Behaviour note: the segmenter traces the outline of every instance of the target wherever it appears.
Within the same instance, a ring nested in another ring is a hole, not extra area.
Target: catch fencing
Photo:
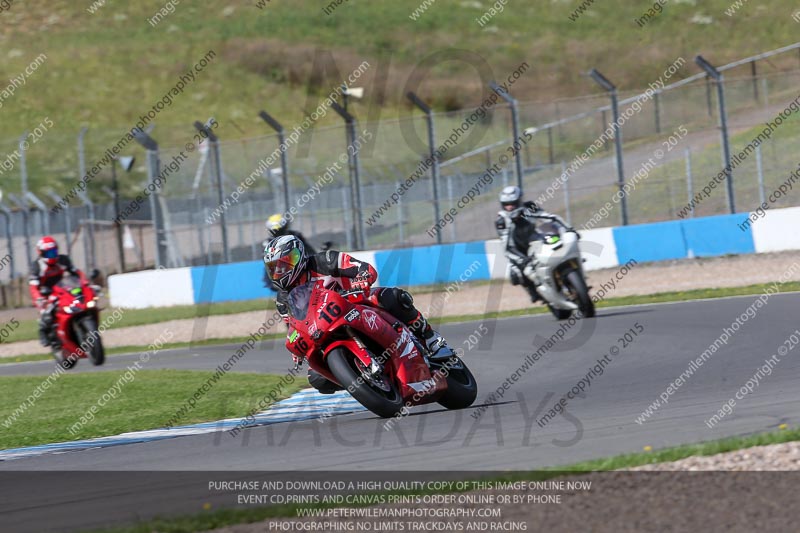
[[[51,209],[65,193],[54,186],[38,191],[27,191],[27,172],[46,172],[59,176],[69,173],[64,164],[42,165],[54,157],[38,145],[23,156],[27,166],[16,160],[4,175],[22,176],[20,189],[0,197],[0,255],[13,258],[0,269],[0,280],[26,275],[36,239],[45,232],[55,235],[80,266],[118,273],[161,265],[172,267],[203,265],[259,259],[266,236],[264,220],[273,213],[293,213],[292,225],[318,247],[328,241],[339,249],[381,249],[493,238],[498,190],[508,184],[521,184],[528,199],[541,199],[545,209],[560,214],[577,227],[602,227],[726,213],[729,209],[723,186],[688,212],[684,207],[724,165],[721,155],[720,110],[715,83],[687,58],[647,99],[638,98],[645,91],[618,91],[619,114],[628,117],[621,126],[621,159],[616,157],[614,136],[605,136],[613,117],[608,93],[544,102],[484,101],[474,108],[425,114],[423,106],[408,106],[397,118],[359,121],[360,105],[338,95],[342,108],[322,102],[319,109],[342,122],[308,127],[265,121],[265,135],[241,139],[219,138],[215,119],[186,130],[184,144],[159,146],[156,132],[145,133],[124,150],[138,159],[129,173],[120,167],[106,168],[87,186],[87,193],[60,211]],[[722,67],[731,152],[736,155],[753,137],[745,132],[770,121],[800,94],[799,43]],[[800,134],[797,120],[790,120],[731,172],[738,212],[754,210],[766,192],[775,189],[798,164],[795,148]],[[80,133],[79,158],[88,167],[118,133]],[[0,156],[18,151],[18,140],[0,141]],[[115,207],[112,171],[125,186]],[[431,235],[430,229],[454,210],[458,214]],[[798,205],[793,196],[785,195],[775,207]],[[514,111],[518,114],[520,137],[514,141]],[[583,162],[578,156],[594,145],[590,158]],[[616,197],[625,183],[625,203]],[[486,95],[509,96],[487,89]]]

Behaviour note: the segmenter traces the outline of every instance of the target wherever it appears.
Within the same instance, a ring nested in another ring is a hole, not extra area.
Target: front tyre
[[[362,405],[370,411],[383,418],[391,418],[400,413],[403,407],[403,400],[394,383],[385,375],[378,378],[371,375],[369,368],[365,366],[361,360],[349,351],[342,348],[335,348],[328,355],[326,360],[329,368],[342,386]]]
[[[578,270],[573,270],[568,273],[564,282],[572,295],[584,318],[591,318],[595,316],[595,311],[594,302],[590,299],[588,288],[583,277]]]
[[[77,329],[79,344],[82,349],[88,354],[93,365],[98,366],[103,364],[105,360],[105,355],[104,350],[95,319],[92,317],[87,317],[81,321]]]
[[[455,355],[442,364],[431,363],[431,373],[441,372],[446,373],[447,388],[446,392],[438,399],[438,403],[448,409],[463,409],[472,405],[477,397],[477,384],[473,375],[464,362]]]
[[[552,306],[551,304],[547,303],[547,306],[551,313],[559,320],[565,320],[569,318],[572,314],[572,310],[564,309],[559,309]]]

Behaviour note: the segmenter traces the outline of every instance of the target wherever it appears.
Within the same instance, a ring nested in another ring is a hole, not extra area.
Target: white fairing
[[[538,293],[552,306],[558,309],[571,310],[579,309],[576,304],[568,300],[558,288],[553,277],[553,272],[562,264],[569,261],[575,261],[582,274],[582,262],[578,244],[579,238],[577,233],[562,228],[559,240],[551,245],[539,240],[530,243],[528,252],[529,256],[535,257],[537,265],[535,270],[527,268],[524,273],[536,284]]]

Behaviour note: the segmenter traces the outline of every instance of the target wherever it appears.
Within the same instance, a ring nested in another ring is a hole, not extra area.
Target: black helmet
[[[291,234],[274,238],[264,249],[264,261],[271,280],[276,287],[282,290],[287,291],[291,289],[305,271],[308,258],[301,240]]]

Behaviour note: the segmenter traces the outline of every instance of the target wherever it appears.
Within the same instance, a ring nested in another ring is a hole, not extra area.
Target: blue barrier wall
[[[264,263],[260,261],[249,261],[251,262],[234,263],[200,267],[192,267],[191,272],[195,303],[212,303],[216,302],[246,300],[264,297],[275,297],[275,292],[263,286]]]
[[[682,221],[688,249],[692,256],[715,256],[729,254],[755,253],[755,248],[753,235],[750,227],[743,231],[739,229],[738,225],[742,220],[742,214],[736,214],[699,218]]]
[[[643,262],[734,254],[754,253],[756,249],[753,233],[749,227],[743,232],[738,225],[742,219],[742,214],[716,216],[612,228],[613,239],[619,265],[632,259]],[[372,261],[379,273],[379,283],[384,286],[414,286],[451,283],[457,280],[490,280],[491,266],[488,262],[499,253],[496,249],[489,255],[485,241],[472,242],[360,253],[359,257]],[[263,264],[260,260],[240,263],[190,268],[191,286],[188,281],[179,287],[173,283],[170,288],[187,294],[180,294],[179,301],[186,301],[193,297],[195,303],[205,303],[274,297],[275,293],[263,286]],[[140,273],[115,275],[115,305],[147,307],[147,303],[131,296],[142,292]],[[159,305],[154,299],[150,306]],[[786,231],[794,229],[780,227]]]
[[[379,273],[379,281],[382,286],[411,286],[453,282],[466,272],[469,272],[468,278],[472,281],[490,279],[490,271],[484,241],[473,242],[441,245],[419,248],[413,248],[379,251],[375,252],[375,266]]]
[[[619,263],[623,264],[632,259],[642,262],[733,254],[754,253],[755,249],[752,232],[749,228],[744,231],[740,230],[737,224],[741,219],[741,215],[722,215],[693,219],[619,227],[613,229],[614,238]]]

